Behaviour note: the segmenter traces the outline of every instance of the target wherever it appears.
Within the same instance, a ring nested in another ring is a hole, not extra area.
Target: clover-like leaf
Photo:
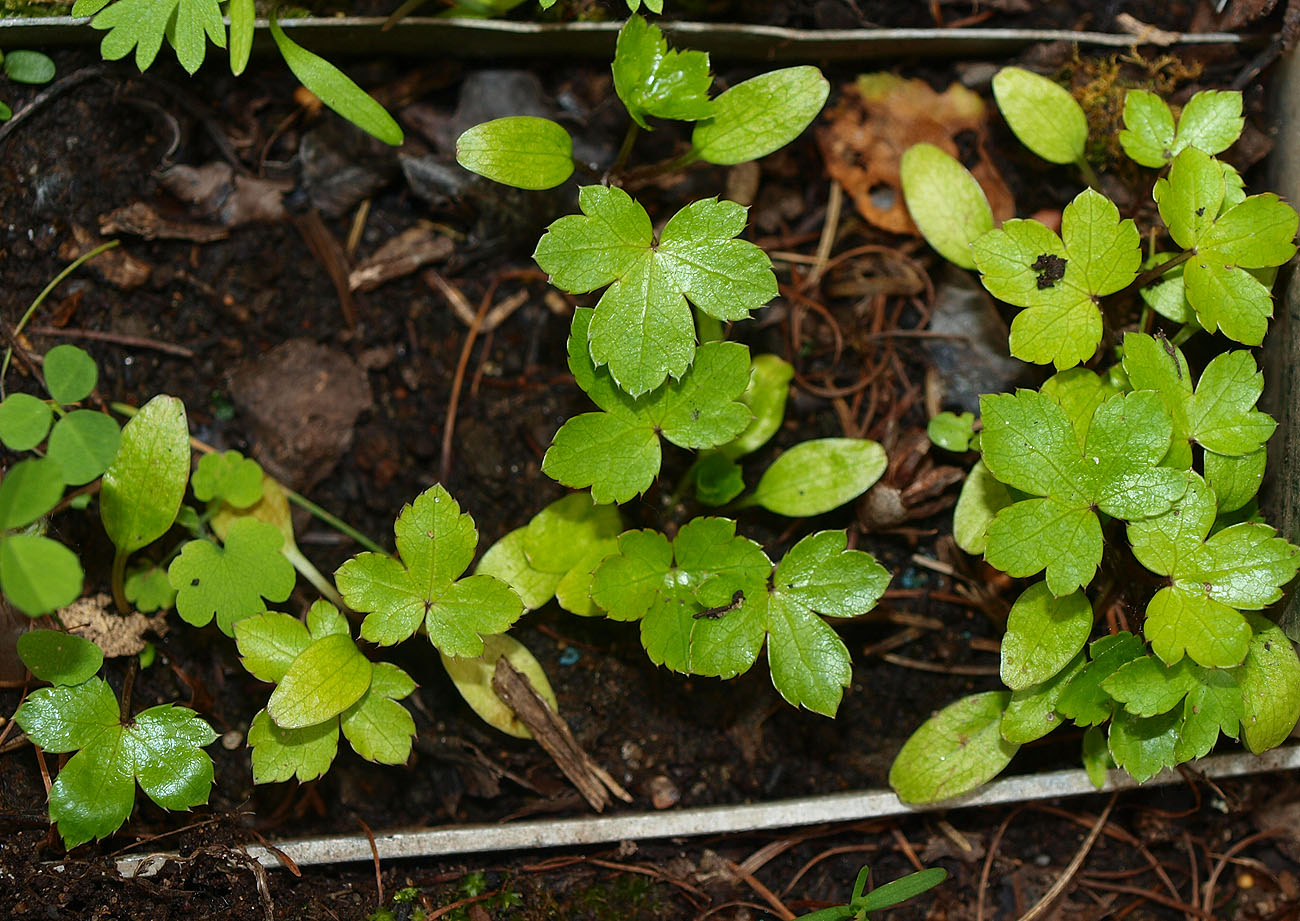
[[[994,226],[993,214],[984,191],[972,174],[956,159],[933,144],[923,143],[911,146],[902,156],[899,167],[902,190],[908,211],[927,242],[943,257],[961,268],[974,269],[976,265],[971,252],[971,244]]]
[[[76,635],[57,630],[37,629],[22,633],[17,640],[17,652],[23,663],[36,678],[57,685],[74,685],[82,683],[95,675],[103,663],[103,652],[95,643]]]
[[[0,440],[9,450],[18,452],[31,450],[41,443],[49,431],[54,413],[48,403],[29,394],[13,393],[0,402]]]
[[[569,340],[569,364],[579,384],[602,410],[570,418],[559,430],[543,461],[543,472],[565,485],[576,488],[590,487],[592,497],[598,504],[624,502],[649,488],[661,465],[660,436],[683,448],[707,448],[726,443],[740,433],[750,421],[750,411],[737,400],[749,382],[749,351],[738,343],[720,342],[701,345],[694,364],[683,377],[636,400],[619,390],[607,369],[594,367],[586,347],[585,331],[594,318],[591,309],[576,310]]]
[[[633,119],[640,127],[649,129],[646,116],[696,122],[712,115],[714,107],[707,94],[713,79],[709,72],[709,56],[703,51],[671,51],[659,28],[639,16],[631,16],[619,32],[612,68],[615,90]]]
[[[1123,115],[1125,127],[1119,134],[1120,143],[1131,159],[1145,167],[1162,168],[1185,148],[1193,147],[1207,154],[1217,154],[1231,146],[1239,137],[1244,126],[1242,115],[1242,97],[1240,92],[1208,90],[1196,93],[1183,108],[1176,126],[1170,107],[1158,96],[1145,90],[1129,90],[1126,96]]]
[[[204,626],[214,618],[223,633],[232,635],[235,622],[265,610],[267,601],[284,602],[292,591],[296,578],[294,568],[280,552],[283,537],[274,526],[253,518],[241,518],[228,529],[223,547],[207,540],[188,541],[168,568],[168,579],[177,592],[176,610],[183,620],[196,626]]]
[[[102,475],[115,458],[120,446],[121,430],[115,420],[107,414],[89,410],[80,409],[69,412],[57,421],[50,432],[45,456],[58,464],[67,485],[79,486],[90,482]]]
[[[585,186],[578,193],[582,214],[563,217],[551,224],[533,256],[556,286],[571,293],[584,293],[608,286],[589,322],[589,353],[597,364],[607,365],[618,386],[637,397],[659,387],[667,377],[681,378],[694,357],[695,327],[688,302],[718,320],[741,320],[778,294],[769,258],[754,244],[734,238],[744,229],[746,209],[734,202],[706,199],[689,204],[670,219],[656,240],[648,215],[627,193],[617,187]]]
[[[340,722],[343,733],[358,755],[370,761],[385,764],[403,764],[409,757],[416,729],[413,719],[406,708],[397,702],[411,694],[417,686],[408,674],[398,667],[388,663],[375,663],[371,683],[365,695],[341,715]]]
[[[47,388],[52,398],[58,403],[66,405],[81,401],[91,394],[97,383],[98,371],[94,361],[85,351],[73,345],[63,344],[52,348],[45,354],[42,370]]]
[[[575,168],[571,136],[561,125],[548,119],[530,116],[513,116],[484,122],[469,128],[456,140],[456,159],[464,168],[497,182],[522,189],[537,190],[553,188],[568,180]]]
[[[50,512],[63,496],[64,482],[61,469],[56,463],[44,458],[28,458],[11,466],[0,481],[0,531],[14,530],[30,524]]]
[[[1011,760],[1020,746],[1003,738],[1000,731],[1000,723],[1011,696],[1008,691],[991,691],[965,697],[944,708],[919,727],[907,741],[897,755],[889,773],[889,783],[902,801],[915,804],[934,802],[951,798],[975,788],[998,774]]]
[[[1008,125],[1023,144],[1040,157],[1054,163],[1065,164],[1083,160],[1088,128],[1087,119],[1080,105],[1067,90],[1051,80],[1019,67],[1004,67],[993,77],[992,86],[996,102]]]
[[[129,724],[123,724],[116,697],[105,681],[95,678],[79,685],[42,688],[32,692],[16,715],[16,720],[36,745],[55,753],[76,752],[59,773],[50,792],[50,815],[69,849],[92,838],[105,838],[124,822],[132,809],[137,781],[154,802],[168,810],[188,809],[207,801],[213,779],[213,764],[203,748],[216,740],[216,733],[192,711],[170,705],[155,706],[137,714]]]
[[[1135,557],[1151,571],[1170,578],[1170,584],[1159,590],[1149,603],[1144,631],[1156,654],[1167,664],[1177,663],[1185,654],[1204,667],[1231,667],[1241,664],[1248,652],[1253,631],[1241,611],[1262,609],[1281,597],[1281,587],[1289,582],[1300,568],[1300,549],[1279,537],[1271,526],[1250,522],[1235,524],[1210,534],[1217,513],[1213,494],[1197,474],[1188,472],[1186,494],[1167,512],[1144,520],[1129,522],[1128,535]]]
[[[230,450],[225,452],[206,454],[201,457],[191,476],[191,486],[197,499],[202,502],[223,501],[237,509],[243,509],[253,505],[262,499],[263,491],[262,481],[263,473],[261,466],[254,459],[244,457],[239,451]]]
[[[65,546],[49,538],[33,534],[8,535],[0,541],[0,586],[7,600],[28,616],[35,617],[52,612],[71,603],[80,596],[84,574],[77,556]]]
[[[1230,188],[1219,161],[1191,146],[1174,157],[1168,176],[1158,181],[1153,192],[1161,214],[1176,244],[1194,253],[1182,268],[1186,297],[1202,327],[1211,332],[1220,330],[1231,339],[1250,345],[1261,344],[1272,311],[1272,299],[1268,288],[1248,270],[1282,265],[1296,253],[1294,241],[1299,220],[1294,209],[1273,194],[1253,195],[1228,208],[1223,207]]]
[[[1102,325],[1098,298],[1118,291],[1134,280],[1141,262],[1140,237],[1132,219],[1121,220],[1113,202],[1088,188],[1063,209],[1061,237],[1036,220],[1012,220],[976,239],[970,247],[985,286],[996,298],[1024,309],[1012,320],[1010,350],[1015,357],[1040,364],[1053,364],[1061,370],[1091,358],[1101,340]]]
[[[1272,418],[1254,408],[1263,388],[1263,376],[1258,370],[1253,356],[1247,351],[1224,352],[1212,359],[1203,372],[1194,391],[1186,360],[1178,348],[1142,333],[1127,333],[1124,339],[1124,367],[1134,389],[1158,391],[1173,424],[1173,441],[1163,464],[1186,469],[1192,465],[1192,444],[1198,444],[1215,454],[1239,457],[1257,452],[1264,446],[1276,426]]]
[[[489,575],[477,575],[461,578],[473,558],[478,536],[472,518],[464,513],[443,487],[435,484],[403,509],[395,524],[396,545],[401,560],[368,551],[349,560],[334,574],[338,588],[350,607],[367,615],[361,627],[361,637],[384,646],[403,641],[423,625],[433,645],[448,655],[477,656],[483,651],[483,636],[506,631],[523,612],[522,602],[508,585]]]
[[[714,109],[711,117],[697,123],[692,135],[693,152],[701,159],[719,165],[731,165],[761,158],[781,148],[798,137],[822,109],[829,95],[829,83],[817,68],[805,65],[770,71],[733,86],[713,100]]]
[[[1097,510],[1127,521],[1163,513],[1188,488],[1181,472],[1157,466],[1168,450],[1172,425],[1157,394],[1146,391],[1111,396],[1095,412],[1082,447],[1066,412],[1049,396],[1022,389],[1014,395],[986,395],[980,400],[984,429],[981,439],[984,463],[999,481],[1033,496],[1000,509],[988,527],[986,557],[991,564],[1016,577],[1031,576],[1045,569],[1048,586],[1054,595],[1065,595],[1090,583],[1102,556],[1102,535]]]

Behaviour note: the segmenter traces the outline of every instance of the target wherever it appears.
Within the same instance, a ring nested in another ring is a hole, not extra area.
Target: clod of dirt
[[[997,222],[1014,217],[1015,209],[1011,193],[983,149],[988,109],[977,94],[957,83],[939,94],[921,79],[906,80],[888,72],[860,76],[856,84],[846,87],[841,101],[827,113],[829,123],[817,129],[816,136],[830,173],[852,197],[859,213],[873,224],[891,233],[918,234],[903,199],[899,169],[902,155],[910,146],[924,142],[933,144],[962,161],[974,160],[971,171],[985,192]],[[963,151],[959,138],[972,140],[974,149]]]
[[[647,783],[647,791],[650,797],[653,808],[657,810],[664,810],[676,805],[680,800],[680,792],[671,779],[663,775],[656,775]]]
[[[144,636],[146,632],[159,636],[165,635],[168,629],[165,612],[149,617],[136,611],[124,617],[114,610],[111,596],[104,592],[80,599],[59,612],[60,620],[68,631],[93,642],[101,648],[106,658],[134,655],[144,650],[146,643]]]
[[[345,352],[305,339],[292,339],[259,357],[239,364],[229,376],[231,394],[239,412],[247,416],[256,439],[255,456],[278,479],[296,489],[304,489],[328,477],[339,457],[351,447],[357,417],[373,406],[373,395],[366,375]]]
[[[926,340],[926,345],[942,383],[941,405],[959,408],[963,411],[979,413],[979,396],[984,393],[999,393],[1010,389],[1027,367],[1007,354],[1008,330],[987,293],[973,282],[968,274],[954,269],[945,273],[937,289],[930,327],[933,332],[955,338]]]

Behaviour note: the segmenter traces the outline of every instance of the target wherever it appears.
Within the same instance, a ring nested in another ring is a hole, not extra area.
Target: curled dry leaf
[[[136,611],[126,616],[119,615],[114,608],[111,596],[105,592],[82,598],[58,612],[61,621],[68,631],[98,645],[106,658],[136,655],[146,647],[145,632],[163,637],[168,629],[165,612],[150,617]]]
[[[978,95],[957,83],[938,94],[922,79],[907,80],[888,73],[861,75],[855,85],[847,86],[839,103],[827,113],[828,122],[817,130],[817,139],[830,173],[852,198],[860,214],[876,226],[893,233],[918,234],[903,201],[899,168],[903,152],[922,141],[933,144],[958,159],[963,159],[956,138],[966,132],[973,133],[977,160],[970,170],[983,189],[998,223],[1014,216],[1015,206],[1009,189],[984,150],[987,108]]]
[[[287,216],[281,198],[294,186],[291,181],[236,175],[228,163],[214,162],[199,167],[177,164],[158,173],[159,182],[176,198],[193,206],[200,215],[217,219],[224,228],[231,228],[257,222],[276,223]]]
[[[89,262],[89,268],[109,283],[125,291],[133,290],[145,284],[151,276],[152,266],[130,254],[122,246],[102,253]],[[60,260],[73,261],[106,241],[74,222],[70,227],[74,239],[61,245],[59,249]]]
[[[370,291],[391,280],[410,274],[426,264],[445,260],[453,252],[453,244],[448,237],[437,232],[429,222],[422,221],[416,225],[389,239],[370,257],[353,269],[349,275],[348,283],[351,290]]]

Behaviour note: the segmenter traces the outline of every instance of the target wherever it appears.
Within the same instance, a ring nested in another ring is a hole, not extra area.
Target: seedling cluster
[[[1081,728],[1083,764],[1099,786],[1113,764],[1142,782],[1163,769],[1206,755],[1222,733],[1258,753],[1282,743],[1300,717],[1300,661],[1284,631],[1258,612],[1277,601],[1300,567],[1300,551],[1263,522],[1255,502],[1275,421],[1255,407],[1264,381],[1249,350],[1224,351],[1195,373],[1179,345],[1204,330],[1250,346],[1262,343],[1272,311],[1271,285],[1275,269],[1296,254],[1297,213],[1273,194],[1247,195],[1238,172],[1214,156],[1230,147],[1242,130],[1240,94],[1209,91],[1193,95],[1176,121],[1167,104],[1149,92],[1128,92],[1121,146],[1137,164],[1161,170],[1152,193],[1162,225],[1142,231],[1093,187],[1081,192],[1063,211],[1060,236],[1036,220],[1011,220],[996,229],[979,185],[956,160],[936,147],[916,147],[904,157],[904,194],[920,229],[943,256],[978,273],[990,294],[1019,309],[1011,326],[1011,354],[1058,370],[1037,389],[982,396],[979,433],[972,418],[935,417],[930,435],[942,448],[980,452],[955,511],[954,534],[959,545],[1012,577],[1035,578],[1011,608],[1000,656],[1004,690],[968,696],[942,710],[918,729],[897,756],[889,779],[903,800],[922,803],[960,795],[999,773],[1022,746],[1070,722]],[[1097,184],[1083,156],[1087,121],[1071,95],[1047,79],[1010,67],[994,78],[994,93],[1011,129],[1033,152],[1055,163],[1079,163],[1089,184]],[[1170,339],[1162,329],[1111,334],[1123,294],[1137,291],[1144,305],[1138,328],[1152,329],[1158,316],[1179,326]],[[1104,342],[1112,362],[1094,361]],[[1142,238],[1154,243],[1144,260]],[[959,205],[942,207],[945,192]],[[1104,612],[1112,626],[1097,628]]]

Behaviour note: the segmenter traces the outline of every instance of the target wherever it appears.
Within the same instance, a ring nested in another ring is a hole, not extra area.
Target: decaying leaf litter
[[[394,510],[412,493],[410,470],[423,470],[418,486],[430,483],[446,406],[445,385],[460,358],[465,326],[448,318],[443,295],[417,275],[404,276],[353,302],[357,315],[349,320],[337,280],[394,234],[420,226],[429,206],[416,203],[415,183],[400,185],[408,176],[422,176],[424,194],[458,246],[439,269],[441,276],[471,302],[490,310],[515,291],[532,291],[532,298],[516,309],[517,330],[508,323],[481,330],[480,348],[471,353],[462,380],[463,394],[450,470],[456,494],[467,507],[473,507],[480,527],[496,527],[500,532],[537,511],[536,488],[520,495],[520,472],[509,469],[523,453],[500,447],[504,439],[492,427],[504,422],[519,445],[529,445],[533,460],[521,470],[526,482],[548,482],[536,476],[540,454],[556,424],[582,399],[571,386],[564,412],[550,390],[560,382],[564,323],[550,319],[572,308],[560,298],[542,299],[541,274],[522,257],[486,291],[475,276],[509,249],[510,239],[525,239],[534,227],[519,227],[520,220],[544,221],[544,215],[519,215],[516,201],[497,202],[480,188],[481,205],[467,212],[463,206],[446,211],[446,203],[464,195],[465,178],[435,171],[436,156],[417,167],[400,160],[400,172],[361,144],[363,152],[344,154],[344,162],[355,156],[364,180],[361,197],[341,182],[319,196],[324,217],[327,239],[320,238],[321,220],[300,217],[294,225],[268,225],[268,241],[240,240],[238,235],[192,248],[187,244],[131,240],[128,250],[151,277],[134,292],[158,318],[151,322],[120,308],[129,300],[109,283],[97,280],[67,289],[55,312],[63,322],[52,327],[75,334],[80,328],[146,341],[216,350],[217,355],[191,368],[134,345],[113,353],[105,386],[118,395],[170,388],[184,395],[190,407],[203,407],[204,438],[255,453],[268,450],[261,441],[244,443],[255,403],[240,403],[236,373],[239,360],[292,338],[330,342],[336,353],[315,366],[351,361],[366,375],[376,407],[356,425],[346,418],[338,425],[352,437],[351,447],[286,445],[287,466],[311,475],[342,455],[344,460],[327,486],[338,491],[327,505],[372,534],[382,536]],[[830,222],[820,204],[827,195],[824,181],[804,187],[814,154],[809,147],[763,164],[756,187],[753,218],[763,234],[754,240],[777,260],[785,302],[760,314],[758,334],[796,361],[798,385],[792,409],[812,418],[824,435],[863,434],[911,447],[894,466],[894,483],[907,485],[907,470],[960,462],[937,451],[915,435],[927,416],[922,407],[953,398],[926,369],[935,347],[967,344],[962,339],[927,336],[924,322],[942,300],[961,301],[942,280],[932,280],[930,258],[919,245],[862,230],[846,202],[840,202],[840,220]],[[843,722],[808,729],[779,709],[766,680],[748,679],[728,688],[730,700],[710,701],[714,688],[659,673],[645,674],[638,648],[624,649],[615,631],[543,615],[529,640],[553,674],[576,677],[560,701],[576,732],[606,765],[629,774],[634,792],[643,797],[664,788],[659,778],[667,779],[683,802],[696,803],[828,788],[822,785],[877,786],[888,754],[870,762],[876,746],[853,743],[854,738],[903,737],[911,728],[904,720],[862,728]],[[372,827],[388,827],[409,820],[429,824],[464,817],[494,817],[539,801],[508,777],[507,772],[554,796],[561,789],[551,767],[529,747],[505,748],[500,740],[467,724],[446,731],[447,739],[416,753],[438,793],[383,806],[385,780],[363,780],[356,770],[293,796],[258,794],[259,813],[275,822],[262,833],[277,834],[318,829],[351,830],[332,817],[312,817],[312,810],[336,811],[326,805],[337,795]],[[951,678],[952,690],[935,692],[935,704],[976,686],[980,669],[997,672],[989,640],[996,632],[985,622],[984,606],[998,613],[999,600],[985,595],[977,573],[974,582],[930,572],[961,571],[963,560],[925,531],[941,523],[928,508],[919,520],[887,523],[915,543],[914,547],[880,553],[893,569],[904,569],[912,551],[921,558],[895,585],[885,617],[896,624],[853,627],[857,647],[900,640],[895,660],[951,671],[951,666],[976,672]],[[998,853],[1027,854],[1033,850],[1009,847],[1017,831],[1013,821],[999,848],[991,846],[987,828],[972,832],[962,821],[956,826],[917,821],[901,826],[901,839],[884,828],[871,832],[872,846],[885,853],[877,871],[879,880],[905,872],[909,853],[931,863],[950,852],[968,856],[982,846],[993,853],[993,865],[1003,868]],[[154,688],[159,700],[191,700],[211,714],[221,712],[223,695],[231,693],[219,651],[178,638],[164,640],[163,652],[175,686]],[[702,889],[728,878],[742,901],[755,900],[766,912],[777,909],[744,878],[766,868],[766,855],[745,859],[750,850],[743,845],[731,851],[739,873],[729,869],[723,858],[692,857],[693,870],[669,864],[666,856],[646,861],[660,874]],[[850,702],[855,696],[883,713],[917,713],[915,674],[869,661],[857,662]],[[694,750],[675,740],[662,758],[653,721],[635,751],[624,751],[627,738],[608,738],[610,725],[620,725],[620,712],[610,694],[611,687],[633,688],[632,704],[622,708],[622,725],[645,714],[645,701],[668,699],[670,709],[657,726],[663,733],[679,719],[692,728]],[[190,879],[221,879],[221,886],[237,887],[238,898],[259,915],[263,908],[253,873],[205,854],[210,865],[177,868]],[[299,117],[305,133],[288,128],[269,152],[286,161],[295,150],[357,147],[355,139]],[[123,182],[112,201],[80,201],[66,178],[61,192],[56,181],[51,191],[70,204],[84,227],[97,227],[100,214],[131,205],[139,196],[139,188]],[[1011,875],[1004,889],[1008,911],[1031,903],[1024,887],[1045,889],[1071,855],[1052,852],[1042,874]],[[426,703],[417,716],[432,723],[451,720],[454,696],[428,674],[416,678],[429,685],[418,692]],[[333,537],[311,526],[300,532],[302,545],[321,561],[341,551],[315,541]],[[29,243],[33,291],[57,269],[40,274],[34,266],[56,265],[52,254]],[[246,753],[213,748],[231,776],[247,776]],[[211,215],[162,196],[156,204],[187,221],[210,219]],[[649,892],[659,911],[689,889],[656,883]],[[1146,830],[1133,854],[1116,858],[1119,868],[1138,865],[1142,848],[1164,843]],[[141,830],[175,828],[157,813],[143,812]],[[663,188],[652,193],[671,201],[704,180],[697,176],[687,180],[687,188]],[[210,144],[197,129],[193,166],[203,167]],[[347,894],[336,894],[333,911],[363,913]],[[176,380],[165,385],[144,378],[145,370],[160,367]],[[1196,864],[1203,878],[1213,871],[1217,856],[1199,855]],[[202,846],[212,824],[188,832],[191,847]],[[1188,864],[1177,834],[1167,833],[1180,867]],[[463,882],[459,872],[438,895],[449,901]],[[401,870],[387,869],[387,893],[403,885]],[[790,870],[764,878],[777,887],[799,870],[792,859]],[[1276,872],[1276,894],[1285,895],[1287,883],[1279,870],[1266,866],[1255,873]],[[1134,893],[1102,895],[1114,884],[1098,878],[1098,897],[1139,898]],[[228,809],[236,809],[246,791],[222,791]],[[942,626],[946,619],[976,634],[974,642]],[[278,247],[291,253],[270,265],[257,265]],[[357,881],[369,909],[375,904],[370,882]],[[222,318],[220,323],[205,321],[190,305],[198,305]],[[798,739],[792,751],[773,750],[786,735]],[[964,882],[970,892],[980,862],[975,857]],[[1171,889],[1184,895],[1188,889],[1180,868]],[[495,799],[477,799],[495,783],[504,791]],[[39,775],[30,763],[18,770],[39,785]],[[51,238],[60,238],[63,217],[50,221]],[[1121,830],[1110,824],[1104,840],[1122,841]],[[1165,904],[1186,899],[1163,886]],[[828,751],[847,771],[827,770]],[[242,727],[217,725],[234,736],[237,750]],[[575,665],[560,664],[571,649],[581,657]],[[967,322],[988,324],[989,304],[976,304],[986,317]],[[258,127],[266,137],[279,123],[273,119]],[[803,846],[810,860],[822,851],[816,844]],[[359,205],[370,197],[366,218],[357,220]],[[637,855],[610,855],[613,861],[637,862]],[[1248,827],[1240,823],[1230,830],[1241,841]],[[818,892],[841,891],[826,878]],[[815,204],[811,211],[790,206],[792,200]],[[950,913],[959,911],[956,901],[937,903]],[[596,665],[592,661],[613,651],[613,662]],[[902,676],[908,682],[891,689],[882,685]],[[502,907],[483,898],[491,917]],[[490,507],[501,508],[501,519],[491,523]],[[815,757],[796,758],[798,748],[807,748]],[[1007,385],[982,383],[977,388],[1000,390]],[[19,135],[8,144],[37,144]],[[330,401],[323,399],[315,409],[328,412]],[[773,537],[784,525],[772,520]],[[982,599],[982,607],[972,607],[971,596]],[[392,303],[408,305],[390,315]],[[113,136],[113,126],[104,123],[105,136]],[[150,117],[141,110],[137,128]],[[876,550],[874,538],[859,538]],[[851,837],[850,846],[861,846],[862,839]],[[841,880],[855,871],[838,870]],[[267,288],[272,278],[281,291]],[[234,280],[224,276],[235,265]],[[279,893],[278,876],[270,891]],[[740,767],[730,767],[740,752]],[[509,879],[528,875],[519,869]],[[297,285],[285,292],[286,279]],[[311,144],[305,137],[321,132]],[[312,492],[323,500],[331,493]],[[223,419],[233,408],[235,419]],[[468,240],[455,239],[468,230]]]

